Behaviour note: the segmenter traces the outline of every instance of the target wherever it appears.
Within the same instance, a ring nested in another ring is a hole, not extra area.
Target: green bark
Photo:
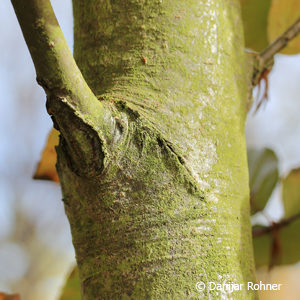
[[[239,4],[239,0],[89,0],[73,0],[74,12],[74,57],[86,81],[99,100],[99,108],[94,103],[94,97],[83,98],[71,93],[63,96],[55,90],[48,91],[48,107],[61,134],[58,150],[58,166],[66,212],[70,222],[81,282],[83,299],[222,299],[253,299],[257,296],[246,288],[246,283],[255,280],[249,214],[249,191],[244,128],[249,84]],[[205,290],[201,293],[194,288],[198,281],[208,282],[245,284],[243,289],[232,294]],[[96,108],[81,110],[82,99],[86,99]]]

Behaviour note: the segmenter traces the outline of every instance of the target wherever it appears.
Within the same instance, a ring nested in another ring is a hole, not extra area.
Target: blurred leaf
[[[290,223],[282,225],[282,221],[274,227],[274,230],[259,236],[254,236],[253,240],[255,261],[257,267],[263,266],[267,266],[271,267],[277,265],[281,265],[294,264],[300,261],[300,241],[299,237],[300,227],[300,218],[291,221]],[[267,227],[261,226],[256,226],[252,228],[254,231],[266,228]]]
[[[258,236],[253,238],[254,255],[255,259],[256,267],[264,266],[268,266],[270,262],[271,246],[272,241],[272,237],[271,234],[263,234],[265,235]],[[262,228],[266,228],[263,226],[257,225],[253,227],[253,230],[261,229]]]
[[[270,43],[276,39],[282,34],[296,21],[299,16],[300,8],[300,0],[272,0],[271,7],[269,12],[268,23],[268,39]],[[291,41],[281,52],[285,54],[295,54],[300,53],[300,35],[299,35]]]
[[[268,43],[267,32],[268,14],[270,8],[271,0],[240,0],[241,4],[242,11],[242,15],[244,27],[245,39],[246,47],[259,52],[267,47]]]
[[[249,172],[251,200],[251,213],[253,214],[259,211],[263,210],[273,191],[277,183],[278,179],[278,160],[275,154],[272,150],[265,148],[261,150],[252,149],[248,149],[248,156]]]
[[[56,129],[52,129],[48,137],[47,143],[43,151],[41,160],[40,161],[37,167],[37,169],[34,175],[34,179],[40,179],[51,180],[57,182],[59,182],[59,178],[56,169],[56,161],[57,157],[56,153],[55,146],[58,145],[59,137],[59,133]]]
[[[62,294],[60,298],[60,300],[81,300],[80,283],[79,279],[78,268],[76,267],[75,266],[72,272],[67,280],[62,292]]]
[[[19,295],[17,294],[11,294],[11,295],[4,293],[0,292],[0,300],[19,300],[21,299]]]
[[[294,264],[300,261],[300,240],[299,236],[300,230],[300,220],[299,218],[286,226],[285,226],[280,230],[281,252],[281,258],[280,263],[283,264]]]
[[[285,214],[285,218],[288,218],[300,212],[300,169],[294,169],[289,173],[287,177],[282,180],[282,199],[284,207]]]

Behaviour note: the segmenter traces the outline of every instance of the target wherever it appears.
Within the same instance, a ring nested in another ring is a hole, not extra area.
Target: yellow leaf
[[[42,156],[35,173],[33,178],[36,179],[40,179],[51,180],[57,182],[59,182],[59,178],[56,169],[56,162],[57,156],[55,148],[58,144],[59,138],[59,133],[56,129],[52,129],[48,137],[47,143],[42,153]]]
[[[62,300],[79,300],[81,299],[80,284],[79,276],[77,267],[74,267],[73,271],[71,273],[67,279],[65,285],[63,289],[62,294],[59,299]]]
[[[267,21],[271,0],[240,0],[242,12],[242,16],[244,28],[245,41],[246,47],[256,51],[261,51],[268,46],[267,31]]]
[[[17,294],[10,295],[2,292],[0,292],[0,300],[20,300],[20,296]]]
[[[276,39],[282,34],[299,18],[300,12],[300,0],[272,0],[271,7],[269,12],[268,23],[268,38],[270,43]],[[289,42],[288,46],[283,49],[280,53],[287,54],[296,54],[300,52],[300,35],[299,35]]]
[[[296,169],[291,170],[287,177],[282,180],[282,198],[285,214],[285,218],[289,218],[294,215],[300,213],[300,168]]]

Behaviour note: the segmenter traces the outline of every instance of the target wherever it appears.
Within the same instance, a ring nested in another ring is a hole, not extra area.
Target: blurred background
[[[39,160],[49,132],[52,125],[45,108],[45,93],[36,83],[33,65],[10,1],[4,0],[0,2],[0,291],[20,293],[22,299],[26,300],[56,299],[64,280],[74,263],[74,252],[68,223],[64,213],[59,185],[53,182],[31,179]],[[63,31],[71,49],[72,47],[72,10],[71,1],[67,0],[61,1],[57,0],[52,2]]]
[[[52,125],[45,108],[45,94],[35,81],[35,73],[31,59],[9,0],[1,0],[0,5],[0,291],[11,293],[18,292],[23,300],[54,300],[59,294],[65,278],[74,265],[74,254],[69,227],[64,212],[59,185],[52,182],[31,179]],[[247,121],[246,132],[248,145],[255,148],[269,147],[275,151],[279,159],[280,174],[284,176],[292,169],[300,166],[300,83],[300,55],[276,55],[273,69],[269,77],[269,99],[257,113],[250,112]],[[258,278],[269,282],[284,283],[283,289],[279,292],[261,294],[262,299],[299,299],[300,289],[299,285],[300,273],[298,265],[286,267],[276,267],[270,274],[263,270],[258,270]],[[72,13],[71,0],[52,0],[53,7],[71,50],[73,46],[72,33]],[[282,205],[280,201],[280,185],[275,190],[265,210],[275,221],[282,217]],[[264,222],[263,217],[256,217],[256,222]]]

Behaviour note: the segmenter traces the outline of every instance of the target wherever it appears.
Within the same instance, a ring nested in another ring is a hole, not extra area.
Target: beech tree
[[[49,0],[11,0],[37,72],[37,81],[47,93],[47,109],[55,127],[60,133],[57,168],[62,189],[65,210],[70,223],[78,267],[83,299],[206,299],[230,298],[231,292],[196,288],[199,282],[248,284],[255,281],[255,276],[250,219],[248,173],[244,129],[244,125],[253,86],[261,79],[273,57],[297,32],[294,27],[262,54],[246,55],[239,0],[124,0],[73,0],[74,22],[74,57],[69,50],[53,11]],[[234,292],[234,299],[256,299],[255,291],[244,288]]]

